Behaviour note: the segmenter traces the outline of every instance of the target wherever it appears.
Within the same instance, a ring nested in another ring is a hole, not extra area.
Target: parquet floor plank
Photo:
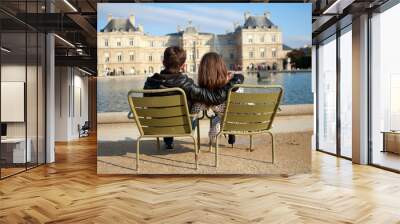
[[[381,170],[374,167],[355,165],[348,161],[317,152],[313,152],[313,173],[291,176],[144,176],[120,175],[96,175],[96,138],[90,137],[80,141],[57,145],[56,163],[43,166],[4,180],[0,181],[0,223],[168,223],[375,223],[400,223],[400,175]]]

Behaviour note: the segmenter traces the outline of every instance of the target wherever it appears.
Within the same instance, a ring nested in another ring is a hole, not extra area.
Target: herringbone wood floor
[[[22,174],[0,181],[0,223],[173,223],[382,223],[400,223],[400,175],[366,166],[353,165],[348,161],[320,153],[313,153],[313,173],[288,177],[278,176],[199,176],[180,177],[160,176],[137,177],[133,176],[96,176],[96,139],[88,138],[83,141],[57,145],[57,163],[40,167]]]

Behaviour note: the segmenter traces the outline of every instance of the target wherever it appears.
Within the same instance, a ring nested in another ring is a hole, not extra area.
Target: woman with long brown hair
[[[228,83],[232,76],[228,71],[222,57],[218,54],[214,52],[209,52],[204,55],[201,60],[199,68],[198,77],[198,85],[203,88],[208,88],[206,89],[213,90],[218,89],[224,87]],[[211,119],[211,123],[209,133],[210,143],[214,140],[220,129],[220,123],[226,107],[226,102],[219,105],[208,105],[201,103],[195,103],[192,108],[192,113],[198,113],[205,110],[211,111],[215,114]],[[230,134],[227,142],[233,146],[235,140],[235,136]],[[242,77],[240,79],[242,82],[245,78],[239,74],[234,74]]]

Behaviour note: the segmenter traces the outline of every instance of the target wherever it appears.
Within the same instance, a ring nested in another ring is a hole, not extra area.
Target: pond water
[[[98,112],[120,112],[129,111],[129,106],[127,102],[127,94],[130,89],[142,89],[145,81],[146,77],[140,76],[141,77],[129,76],[124,76],[122,77],[99,77],[97,83],[98,87],[97,92],[97,108]],[[313,95],[311,91],[311,72],[297,72],[295,73],[276,73],[268,78],[260,79],[255,75],[245,75],[245,83],[248,84],[273,85],[282,85],[284,88],[284,95],[282,104],[286,105],[301,104],[313,104]]]

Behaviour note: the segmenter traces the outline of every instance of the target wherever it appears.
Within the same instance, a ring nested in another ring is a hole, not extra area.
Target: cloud
[[[216,9],[212,7],[194,6],[188,6],[179,8],[179,9],[171,7],[168,8],[151,5],[134,5],[134,7],[122,7],[126,4],[115,4],[104,7],[100,6],[99,13],[104,16],[111,13],[115,17],[120,17],[125,18],[130,14],[135,14],[138,23],[147,24],[153,24],[171,26],[175,28],[178,25],[185,26],[188,20],[191,20],[194,26],[199,27],[201,31],[206,32],[221,33],[227,30],[233,30],[233,23],[240,20],[242,16],[240,12],[233,10]]]
[[[156,7],[150,7],[146,6],[141,8],[140,14],[142,14],[142,17],[151,20],[155,20],[161,22],[166,22],[170,23],[172,22],[176,23],[178,21],[185,22],[192,19],[194,25],[203,26],[213,29],[214,28],[220,28],[218,29],[225,28],[233,23],[227,19],[220,20],[222,18],[214,16],[215,17],[197,14],[190,11],[173,9],[160,8]]]
[[[103,28],[106,24],[106,16],[110,13],[115,17],[126,18],[133,13],[136,17],[136,23],[144,25],[144,31],[154,35],[164,35],[168,33],[175,32],[178,25],[182,27],[186,26],[188,21],[192,19],[192,24],[202,32],[216,33],[220,34],[228,30],[233,31],[233,22],[238,22],[242,25],[244,21],[243,12],[249,10],[254,14],[261,13],[263,8],[246,5],[246,6],[230,4],[226,6],[213,4],[184,4],[176,3],[172,4],[168,3],[159,4],[127,3],[99,3],[98,6],[99,29]],[[287,17],[288,9],[281,11],[277,10],[273,16],[278,19],[274,22],[280,27],[283,32],[284,38],[284,43],[292,47],[300,47],[311,44],[311,23],[302,24],[304,20],[304,15],[300,13],[296,14],[293,10],[297,10],[298,6],[291,8],[293,16]]]

